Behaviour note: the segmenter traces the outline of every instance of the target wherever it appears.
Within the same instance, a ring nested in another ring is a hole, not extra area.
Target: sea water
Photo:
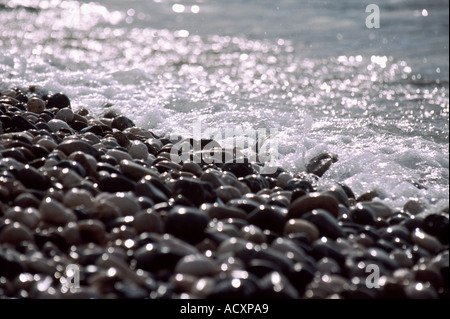
[[[92,114],[100,115],[111,108],[130,118],[138,125],[165,136],[180,129],[190,132],[194,124],[201,122],[203,128],[225,129],[231,127],[245,130],[276,129],[278,164],[293,173],[301,172],[312,157],[326,151],[337,154],[339,159],[324,176],[320,183],[335,181],[347,183],[357,195],[375,189],[393,208],[400,209],[407,200],[415,198],[423,202],[430,211],[449,204],[449,73],[448,0],[323,1],[319,0],[236,0],[70,1],[0,0],[0,89],[13,86],[40,85],[53,92],[62,91],[70,97],[74,109],[87,108]],[[373,2],[379,6],[380,28],[368,28],[366,6]]]

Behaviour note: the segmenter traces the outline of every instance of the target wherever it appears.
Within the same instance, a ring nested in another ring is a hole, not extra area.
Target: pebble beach
[[[323,175],[340,160],[336,154],[325,152],[311,159],[303,172],[293,173],[281,167],[267,174],[262,164],[239,158],[226,162],[198,163],[194,161],[173,162],[170,153],[176,141],[135,125],[132,119],[106,107],[101,116],[90,114],[86,108],[72,108],[71,99],[63,92],[54,92],[30,82],[26,87],[7,87],[1,83],[0,113],[0,298],[51,298],[210,299],[225,298],[350,299],[402,298],[407,299],[449,299],[449,205],[425,213],[420,201],[410,199],[399,210],[385,203],[376,190],[368,189],[363,193],[356,193],[343,182],[319,183]],[[79,267],[79,288],[68,289],[66,269],[70,264]],[[379,272],[377,280],[368,284],[368,266],[375,266]],[[195,143],[190,136],[183,136],[187,142]],[[199,156],[205,150],[190,155]]]

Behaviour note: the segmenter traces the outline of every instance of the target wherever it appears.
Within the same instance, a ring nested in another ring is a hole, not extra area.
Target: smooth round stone
[[[253,193],[256,193],[263,189],[267,189],[269,188],[269,184],[267,180],[263,177],[259,175],[253,174],[254,175],[249,175],[244,177],[242,180],[250,189]]]
[[[113,119],[112,124],[111,123],[112,128],[118,129],[118,130],[122,131],[128,128],[135,126],[135,125],[132,120],[124,116],[119,116]]]
[[[320,235],[334,239],[341,237],[345,237],[345,234],[339,225],[336,219],[325,210],[321,209],[316,209],[318,210],[313,210],[303,215],[302,219],[304,219],[310,222],[316,226],[319,231]]]
[[[65,225],[61,233],[66,242],[69,246],[75,245],[79,245],[81,242],[81,235],[78,226],[79,225],[75,222],[69,222],[69,223]]]
[[[27,102],[27,111],[32,112],[38,114],[45,110],[45,102],[42,100],[36,97],[31,97]]]
[[[57,108],[61,109],[66,107],[70,107],[70,101],[68,97],[65,94],[61,93],[56,93],[50,97],[47,103],[47,108]]]
[[[236,199],[241,198],[242,195],[238,189],[232,186],[222,186],[216,190],[217,194],[218,197],[225,203],[233,199]]]
[[[201,168],[197,163],[191,162],[184,162],[182,166],[182,171],[189,172],[197,176],[197,177],[201,177],[203,173],[203,172]]]
[[[212,259],[200,254],[194,255],[188,255],[179,260],[175,268],[175,272],[178,273],[197,276],[202,277],[212,276],[216,274],[220,271],[219,265],[214,261]]]
[[[149,232],[154,233],[164,233],[164,225],[162,219],[159,214],[151,209],[146,210],[140,211],[135,214],[134,221],[134,226],[135,230],[139,233]]]
[[[84,170],[85,174],[86,175],[95,177],[97,176],[96,171],[97,160],[92,156],[84,153],[82,152],[75,152],[71,154],[66,158],[70,161],[74,161],[80,164]],[[83,170],[79,170],[82,172],[83,174]]]
[[[151,181],[155,181],[160,179],[154,178],[150,178],[150,181],[147,180],[148,175],[146,177],[140,180],[136,185],[134,192],[137,196],[142,196],[147,197],[151,199],[156,203],[161,203],[169,201],[168,197],[165,192],[162,191],[160,187],[154,185]]]
[[[424,231],[431,235],[436,237],[443,245],[448,245],[449,241],[449,232],[450,234],[449,225],[449,216],[444,214],[428,214],[423,221],[421,227]]]
[[[63,226],[72,221],[76,221],[76,216],[72,211],[68,209],[62,204],[55,200],[50,197],[46,197],[46,198],[42,200],[39,210],[41,216],[43,221],[60,226]]]
[[[109,176],[101,177],[98,182],[98,188],[103,191],[106,192],[112,193],[119,192],[125,192],[134,190],[136,185],[133,181],[122,175],[114,174],[114,173]]]
[[[393,211],[389,206],[384,203],[380,201],[369,201],[367,202],[363,201],[359,203],[364,207],[367,207],[371,209],[375,214],[376,219],[377,218],[388,218],[393,215]]]
[[[62,129],[66,129],[67,130],[72,131],[72,129],[67,123],[62,120],[58,119],[53,119],[47,122],[47,123],[50,128],[53,132],[57,132]]]
[[[146,168],[132,161],[128,160],[123,160],[121,161],[120,162],[120,168],[124,175],[130,178],[135,181],[137,181],[147,175],[151,175],[157,177],[159,176],[159,173],[154,171],[151,169]]]
[[[267,299],[298,299],[299,297],[298,291],[294,288],[288,279],[284,275],[279,272],[271,272],[262,278],[260,282],[259,281],[260,290],[258,294],[258,298]]]
[[[18,222],[12,222],[14,223],[4,226],[0,231],[0,244],[8,243],[14,245],[18,244],[25,241],[30,242],[34,242],[33,234],[28,227]]]
[[[105,225],[101,221],[93,219],[86,220],[82,220],[77,222],[81,238],[83,242],[88,243],[92,242],[98,244],[103,245],[106,239],[105,234]]]
[[[206,182],[210,184],[215,188],[219,188],[220,187],[225,186],[225,182],[220,178],[221,173],[218,171],[210,169],[208,169],[201,175],[200,179],[202,182]]]
[[[306,181],[308,180],[297,179],[299,178],[296,178],[289,180],[285,189],[288,190],[294,191],[299,189],[305,191],[303,192],[307,193],[313,192],[313,187],[310,182]]]
[[[331,164],[337,162],[338,158],[338,156],[337,155],[326,152],[313,157],[306,166],[306,169],[307,173],[311,173],[316,175],[320,177],[322,177],[325,172],[330,168]]]
[[[23,208],[28,208],[30,207],[39,208],[40,202],[35,195],[26,192],[17,196],[14,200],[14,205],[19,206]]]
[[[267,206],[261,205],[250,213],[248,216],[248,222],[259,227],[264,230],[267,229],[272,231],[278,234],[282,234],[284,227],[286,219],[282,209],[274,206]]]
[[[165,224],[165,231],[191,244],[196,244],[203,240],[205,236],[205,232],[204,231],[207,226],[209,221],[209,217],[206,213],[194,208],[190,207],[174,206],[167,216]]]
[[[16,174],[16,178],[25,186],[29,188],[41,190],[45,190],[51,187],[51,181],[38,170],[28,165],[25,165],[24,168],[18,170]]]
[[[302,218],[302,215],[312,210],[319,209],[325,210],[334,217],[338,217],[339,211],[339,204],[337,200],[333,197],[329,195],[325,195],[318,193],[309,193],[299,198],[292,202],[289,208],[287,216],[288,219],[297,218]]]
[[[275,197],[271,196],[269,200],[266,204],[266,205],[271,206],[273,205],[285,208],[288,208],[290,203],[290,201],[284,196],[280,195]]]
[[[404,211],[411,213],[409,214],[416,215],[424,211],[425,207],[423,203],[421,201],[414,199],[410,199],[412,200],[408,200],[403,207],[403,211]]]
[[[137,212],[141,210],[139,203],[135,195],[128,193],[118,192],[113,194],[111,193],[103,193],[97,196],[94,200],[96,202],[100,201],[100,202],[104,201],[111,204],[119,210],[122,216],[133,216]]]
[[[99,174],[103,176],[108,176],[108,174],[104,174],[103,172],[107,172],[111,174],[122,175],[119,169],[112,165],[108,163],[102,162],[100,162],[96,164],[96,169]]]
[[[280,268],[283,274],[288,275],[294,264],[294,260],[286,256],[290,253],[286,250],[282,251],[277,250],[281,247],[274,248],[270,247],[268,248],[264,248],[259,245],[247,242],[244,248],[238,249],[235,253],[235,257],[241,259],[247,266],[251,260],[255,259],[259,259],[268,260],[277,264]]]
[[[139,141],[132,141],[130,146],[129,147],[128,152],[131,157],[137,159],[143,159],[143,160],[147,159],[148,155],[149,155],[147,147],[145,144]]]
[[[75,152],[76,152],[80,151],[84,153],[93,156],[96,160],[100,159],[100,154],[98,150],[97,150],[92,146],[86,142],[79,140],[66,140],[62,142],[56,147],[57,150],[61,150],[64,154],[69,155]]]
[[[245,177],[245,176],[254,174],[255,172],[251,163],[249,163],[248,159],[236,159],[225,163],[222,167],[222,171],[227,171],[232,173],[237,177]]]
[[[109,221],[122,216],[122,213],[120,209],[113,204],[108,202],[107,200],[94,200],[94,204],[91,210],[90,214],[93,218],[97,218],[103,221]]]
[[[412,241],[429,252],[433,254],[437,253],[443,249],[443,246],[436,237],[433,236],[428,234],[421,229],[420,228],[416,228],[412,233],[411,231],[411,237]]]
[[[266,242],[266,236],[260,228],[254,225],[250,225],[248,226],[244,226],[241,230],[244,239],[254,243],[257,244],[262,244]]]
[[[72,121],[74,117],[74,113],[73,112],[70,108],[66,107],[61,109],[56,113],[55,118],[61,120],[65,122],[70,122]]]
[[[34,207],[23,208],[16,206],[17,207],[12,207],[6,210],[4,214],[5,217],[18,222],[26,226],[30,229],[34,229],[39,223],[41,217],[38,210]]]
[[[379,194],[377,190],[372,190],[370,191],[362,194],[355,200],[358,202],[369,202],[378,197],[379,198],[381,198],[383,196]]]
[[[204,211],[209,215],[210,219],[214,219],[215,218],[219,220],[224,219],[231,218],[235,218],[246,219],[247,215],[245,211],[241,209],[233,207],[219,205],[218,203],[213,203],[215,204],[204,204],[199,208]]]
[[[114,157],[117,161],[118,162],[119,162],[123,160],[127,160],[131,161],[133,160],[131,156],[127,153],[123,151],[116,149],[110,149],[106,154],[106,155]]]
[[[380,235],[385,239],[389,241],[394,241],[396,237],[404,240],[410,243],[411,235],[409,229],[401,225],[392,225],[394,226],[390,226],[383,230],[379,230]]]
[[[37,145],[44,147],[50,151],[51,151],[57,147],[57,145],[54,141],[54,140],[47,136],[42,138],[37,141]]]
[[[278,176],[276,186],[280,187],[283,189],[285,189],[286,188],[289,181],[293,179],[292,175],[286,172],[281,172]]]
[[[142,269],[149,272],[154,273],[161,271],[167,271],[172,272],[176,266],[179,260],[186,255],[183,251],[171,248],[167,246],[162,246],[156,243],[148,243],[135,251],[133,255],[135,265],[136,269]]]
[[[201,182],[197,181],[193,179],[185,178],[181,178],[175,183],[174,187],[173,196],[179,195],[180,194],[186,197],[196,205],[199,206],[204,203],[213,203],[217,200],[217,196],[216,192],[209,183]]]
[[[25,118],[25,116],[21,115],[15,115],[11,117],[11,118],[8,126],[17,128],[18,130],[23,131],[34,129],[37,129],[37,127],[32,123]]]
[[[84,206],[85,208],[89,209],[92,207],[93,203],[93,199],[91,194],[87,190],[76,188],[72,188],[64,195],[63,202],[66,207],[72,208],[80,206]]]
[[[345,191],[342,186],[336,183],[336,184],[329,185],[325,185],[321,187],[318,187],[317,191],[327,195],[331,195],[332,196],[338,200],[340,204],[344,205],[345,207],[349,207],[349,199]]]
[[[56,167],[63,168],[67,168],[76,173],[81,177],[85,177],[86,175],[86,171],[82,165],[76,161],[66,160],[62,160],[64,161],[60,161],[56,166]]]
[[[365,225],[374,225],[375,223],[375,212],[368,206],[364,206],[360,203],[358,203],[355,207],[350,210],[350,216],[352,221],[358,224]]]
[[[77,174],[73,171],[67,168],[61,169],[58,175],[58,180],[65,188],[69,188],[75,185],[81,184],[84,180]]]
[[[316,226],[312,223],[306,220],[302,219],[290,219],[285,225],[283,233],[286,235],[300,233],[300,234],[304,234],[309,238],[310,242],[312,242],[319,238],[320,234],[319,231]]]

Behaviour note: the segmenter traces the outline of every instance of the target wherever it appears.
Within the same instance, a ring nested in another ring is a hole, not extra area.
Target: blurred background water
[[[44,86],[52,92],[63,91],[71,98],[73,109],[88,108],[93,114],[102,115],[107,105],[134,120],[136,124],[164,135],[181,128],[192,131],[192,123],[201,119],[203,128],[274,128],[278,129],[279,164],[293,172],[301,172],[310,158],[324,151],[338,153],[339,159],[324,176],[323,183],[332,180],[345,182],[358,194],[375,189],[394,207],[400,208],[410,197],[420,199],[431,209],[448,203],[449,179],[448,143],[449,139],[449,2],[445,0],[324,1],[320,0],[233,0],[73,1],[0,0],[0,88],[36,84]],[[365,24],[367,14],[364,9],[371,2],[380,7],[380,29],[368,29]]]

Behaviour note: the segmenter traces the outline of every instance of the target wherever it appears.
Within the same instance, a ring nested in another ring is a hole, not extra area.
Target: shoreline
[[[129,118],[113,112],[106,112],[103,118],[93,118],[85,108],[74,113],[65,94],[48,95],[42,88],[31,86],[26,91],[4,90],[0,99],[1,172],[0,195],[2,202],[0,213],[0,273],[9,283],[2,293],[3,297],[36,298],[163,298],[176,299],[186,296],[193,298],[327,298],[448,298],[448,206],[427,216],[419,216],[423,209],[418,201],[407,201],[402,211],[394,211],[371,191],[356,197],[347,185],[339,184],[318,187],[314,184],[338,158],[333,154],[322,154],[310,161],[307,172],[294,177],[281,168],[270,174],[261,174],[255,163],[233,161],[222,164],[175,163],[170,160],[171,141],[139,128]],[[68,287],[64,269],[73,264],[79,267],[80,287]],[[367,265],[375,265],[384,284],[374,289],[367,285]],[[25,287],[16,282],[21,274],[38,274],[37,279],[30,276]],[[37,290],[36,286],[50,276],[50,283],[44,291]],[[206,283],[201,290],[197,285],[202,279]],[[235,287],[236,280],[243,281],[244,285]],[[123,283],[120,289],[110,283]]]

